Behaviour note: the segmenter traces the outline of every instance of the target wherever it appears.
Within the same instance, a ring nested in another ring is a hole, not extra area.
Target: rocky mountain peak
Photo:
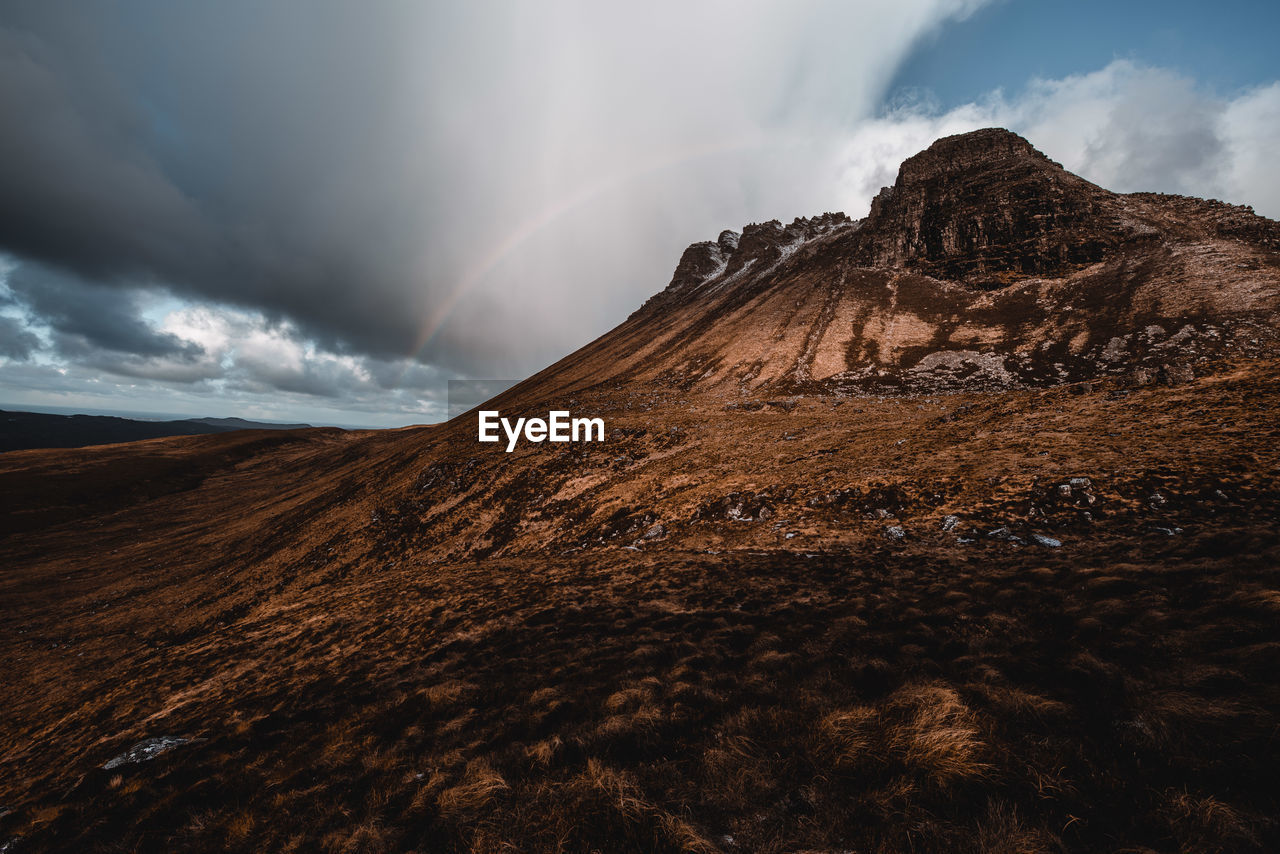
[[[1101,260],[1109,248],[1135,235],[1121,220],[1113,194],[1065,171],[1023,138],[1005,129],[991,128],[943,138],[903,163],[894,186],[884,188],[874,201],[861,235],[864,262],[875,266],[904,267],[941,278],[954,279],[980,289],[1002,286],[1015,279],[1035,275],[1058,274]]]
[[[726,229],[720,233],[717,242],[722,253],[730,254],[738,248],[740,237],[739,233]]]
[[[898,184],[907,185],[945,179],[949,175],[961,175],[978,170],[1006,167],[1012,163],[1032,163],[1061,171],[1062,167],[1048,158],[1023,137],[1002,128],[989,128],[940,138],[923,151],[905,160],[900,166]]]
[[[1153,193],[1115,194],[1072,174],[1008,130],[988,129],[942,139],[904,162],[893,185],[881,191],[866,218],[856,223],[842,214],[754,223],[687,248],[670,285],[561,371],[558,382],[599,382],[604,375],[685,390],[713,390],[730,396],[754,393],[929,393],[1001,389],[1122,377],[1135,384],[1186,382],[1222,359],[1280,354],[1280,225],[1236,204]]]

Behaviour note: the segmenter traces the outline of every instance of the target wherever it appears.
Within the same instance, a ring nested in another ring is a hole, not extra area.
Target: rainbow
[[[573,192],[521,223],[483,254],[479,262],[464,273],[450,290],[426,316],[417,334],[412,352],[407,355],[410,360],[416,359],[445,325],[460,301],[506,259],[535,236],[565,215],[641,178],[706,157],[766,147],[767,142],[778,143],[778,137],[767,139],[761,134],[750,138],[702,144],[656,157],[637,166],[600,179]]]

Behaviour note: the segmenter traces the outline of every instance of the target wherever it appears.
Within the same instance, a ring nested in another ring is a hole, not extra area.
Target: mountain
[[[686,250],[669,285],[616,329],[484,405],[511,419],[560,409],[605,421],[604,442],[481,444],[475,410],[441,425],[392,431],[243,431],[74,450],[17,450],[0,457],[1,578],[0,846],[6,850],[665,851],[699,852],[1280,850],[1280,692],[1273,679],[1280,642],[1280,379],[1277,224],[1235,206],[1174,196],[1110,193],[1066,172],[1013,133],[990,130],[943,139],[910,160],[861,221],[838,215],[751,225]]]
[[[841,214],[752,225],[686,249],[670,284],[624,324],[544,374],[566,391],[597,381],[654,382],[718,394],[854,391],[877,392],[1029,387],[1123,375],[1137,382],[1186,380],[1204,363],[1229,355],[1273,355],[1278,351],[1277,316],[1280,311],[1279,225],[1243,207],[1152,193],[1114,194],[1073,175],[1009,131],[991,129],[942,139],[903,164],[895,184],[880,191],[867,218],[853,222]]]
[[[309,428],[307,424],[279,424],[255,422],[237,418],[205,418],[164,421],[145,421],[112,416],[68,415],[0,410],[0,452],[36,448],[75,448],[96,445],[135,441],[169,436],[196,435],[236,430],[255,429],[290,430]]]

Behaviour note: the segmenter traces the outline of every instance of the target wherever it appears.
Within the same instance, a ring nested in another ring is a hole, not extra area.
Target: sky
[[[1280,133],[1280,3],[1230,1],[895,0],[609,4],[582,2],[239,0],[190,5],[161,0],[5,0],[0,15],[0,407],[222,416],[348,426],[396,426],[440,420],[447,412],[449,381],[522,379],[609,330],[667,283],[684,246],[743,224],[841,210],[857,219],[904,159],[943,135],[989,126],[1008,126],[1074,172],[1116,191],[1155,190],[1220,198],[1280,219],[1280,172],[1272,153]]]

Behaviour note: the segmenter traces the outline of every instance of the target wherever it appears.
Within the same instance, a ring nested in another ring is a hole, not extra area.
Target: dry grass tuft
[[[450,680],[430,686],[423,689],[421,695],[431,707],[450,707],[458,704],[469,694],[475,690],[475,686],[470,683],[459,680]]]
[[[1065,703],[1007,684],[972,683],[967,687],[984,698],[986,702],[991,708],[1007,714],[1015,718],[1042,721],[1061,720],[1070,713],[1070,707]]]
[[[871,707],[858,706],[831,713],[820,721],[819,732],[820,750],[834,768],[844,771],[852,771],[872,763],[882,762],[884,757],[880,752],[882,737],[879,713]]]
[[[469,848],[478,854],[519,851],[554,851],[563,854],[585,854],[608,851],[649,851],[676,854],[710,854],[719,850],[687,819],[658,807],[648,798],[633,774],[590,758],[583,768],[560,782],[542,782],[524,792],[516,808],[494,814],[474,835]]]
[[[605,700],[604,707],[608,711],[616,713],[636,709],[650,701],[653,697],[653,689],[646,685],[626,688],[616,691]]]
[[[930,783],[945,788],[960,781],[981,777],[990,766],[980,760],[985,746],[979,735],[975,715],[963,702],[956,691],[942,684],[931,683],[902,687],[877,707],[857,706],[830,713],[821,720],[818,727],[818,753],[833,769],[848,773],[903,766]]]
[[[1167,793],[1162,813],[1179,841],[1180,850],[1189,854],[1214,854],[1247,849],[1258,845],[1258,837],[1251,824],[1239,810],[1211,796],[1197,796],[1184,791]]]
[[[555,736],[542,740],[525,748],[526,756],[537,766],[544,768],[549,767],[563,746],[563,742],[559,736]]]
[[[708,748],[701,757],[701,776],[703,796],[721,808],[738,813],[745,813],[763,803],[767,803],[774,799],[780,782],[770,760],[759,754],[759,747],[746,739],[737,737],[721,739],[716,747]]]
[[[389,854],[395,850],[393,839],[395,834],[386,827],[384,823],[375,818],[367,821],[349,830],[332,833],[323,840],[323,849],[332,854]]]
[[[441,816],[447,819],[458,820],[476,816],[493,802],[498,794],[510,788],[503,776],[487,764],[475,761],[468,766],[463,782],[443,790],[436,799]]]
[[[979,824],[975,835],[976,849],[983,854],[1047,854],[1063,850],[1062,842],[1042,829],[1030,826],[1021,818],[1016,808],[1006,802],[993,800],[988,804],[987,813]]]
[[[924,774],[926,778],[940,786],[945,787],[958,781],[980,777],[989,767],[978,759],[984,748],[976,724],[976,717],[953,690],[938,683],[902,688],[891,697],[886,707],[887,713],[898,720],[888,730],[887,740],[891,750],[909,766]]]

